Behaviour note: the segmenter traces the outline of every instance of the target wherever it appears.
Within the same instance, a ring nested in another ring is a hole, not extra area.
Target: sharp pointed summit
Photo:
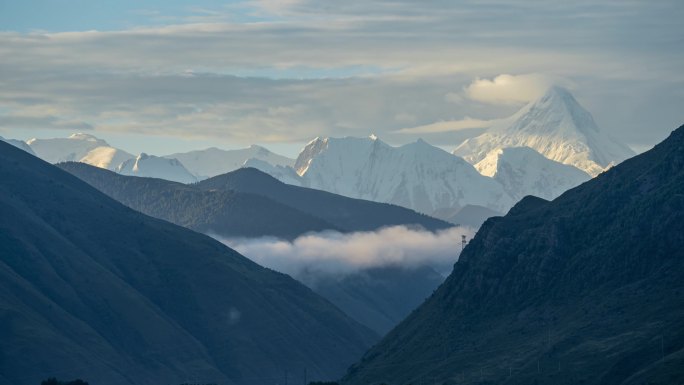
[[[503,148],[526,146],[532,148],[551,160],[574,166],[594,176],[608,168],[634,155],[631,149],[600,130],[589,111],[579,104],[569,90],[559,86],[553,86],[542,96],[524,107],[511,117],[492,127],[480,136],[466,140],[452,152],[473,164],[482,161],[491,151]]]

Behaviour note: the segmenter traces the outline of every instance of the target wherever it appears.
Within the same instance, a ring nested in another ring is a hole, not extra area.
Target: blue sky
[[[684,121],[683,29],[684,3],[678,0],[632,1],[434,0],[365,0],[329,1],[299,0],[199,1],[0,1],[0,135],[13,138],[56,137],[85,130],[129,151],[163,154],[213,145],[230,149],[257,143],[293,156],[299,147],[316,136],[366,136],[372,133],[395,145],[422,138],[444,148],[452,148],[491,120],[507,116],[554,84],[564,84],[592,112],[601,128],[639,151],[654,145]],[[423,128],[436,123],[451,127],[449,131],[436,133]]]
[[[0,26],[6,31],[30,32],[36,30],[55,32],[95,30],[107,31],[120,30],[143,26],[162,25],[182,21],[194,15],[206,14],[206,11],[217,11],[230,9],[232,18],[240,22],[256,20],[245,12],[247,9],[243,7],[230,7],[241,3],[237,1],[210,1],[148,0],[129,1],[55,0],[33,0],[23,1],[1,0],[0,5]]]

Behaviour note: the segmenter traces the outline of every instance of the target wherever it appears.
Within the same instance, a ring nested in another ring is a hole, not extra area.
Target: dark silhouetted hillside
[[[225,190],[207,191],[193,186],[161,179],[119,175],[107,170],[76,162],[59,163],[57,166],[76,176],[118,201],[138,211],[200,232],[214,234],[224,237],[249,237],[272,236],[291,239],[308,232],[336,229],[334,225],[318,218],[259,195]]]
[[[211,238],[131,210],[77,178],[10,145],[0,142],[0,259],[0,384],[37,384],[46,377],[85,378],[92,384],[179,384],[185,382],[236,384],[257,384],[282,382],[288,371],[290,381],[302,381],[304,368],[312,380],[338,377],[376,338],[375,334],[354,321],[306,287],[287,276],[259,266]]]
[[[66,162],[57,165],[129,207],[154,217],[166,220],[197,231],[227,237],[251,237],[272,236],[291,239],[308,232],[339,229],[328,222],[265,196],[249,192],[239,192],[229,189],[215,189],[207,190],[194,185],[187,185],[160,179],[124,176],[82,163]],[[386,268],[364,271],[343,277],[309,277],[317,283],[310,286],[355,319],[382,335],[397,324],[426,298],[443,281],[443,277],[425,265],[419,269]],[[324,201],[317,200],[326,204],[338,205],[352,215],[368,219],[365,208],[369,208],[371,213],[396,215],[395,206],[346,198],[335,194],[323,193]],[[276,183],[260,186],[269,192],[289,189],[266,175],[258,175],[252,180]],[[408,223],[424,221],[431,224],[427,217],[401,208],[399,212]],[[369,228],[358,219],[347,217],[340,220],[346,227],[355,222],[360,224],[345,228],[364,230]],[[299,189],[291,193],[317,197],[320,192],[310,189]],[[380,216],[372,219],[377,227],[385,223]],[[243,172],[236,172],[237,180],[241,182]],[[294,195],[291,200],[297,202],[303,201]],[[336,208],[326,206],[325,211],[330,212]],[[252,169],[245,172],[251,175]]]
[[[343,382],[347,384],[467,383],[498,384],[684,384],[684,125],[652,150],[626,161],[550,202],[527,196],[504,217],[489,219],[466,248],[452,273],[434,295],[367,353],[359,364],[352,367]]]
[[[244,168],[199,182],[197,186],[206,190],[231,190],[246,193],[258,194],[324,220],[345,231],[358,231],[375,230],[382,227],[397,225],[409,225],[419,226],[431,231],[451,227],[449,223],[394,205],[350,198],[323,191],[285,184],[267,174],[253,168]]]

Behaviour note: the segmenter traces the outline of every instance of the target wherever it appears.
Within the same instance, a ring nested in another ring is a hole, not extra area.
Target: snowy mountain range
[[[517,147],[530,147],[551,160],[574,166],[593,176],[616,164],[636,154],[630,148],[607,135],[599,129],[590,113],[580,105],[568,90],[554,85],[543,96],[527,105],[511,117],[498,122],[481,135],[465,141],[452,152],[462,157],[472,164],[476,164],[488,156],[490,152],[500,148]]]
[[[431,215],[455,211],[467,206],[482,207],[499,212],[505,212],[517,201],[526,195],[533,195],[551,200],[568,189],[582,183],[611,166],[633,155],[630,149],[600,131],[589,112],[578,103],[567,89],[552,86],[542,97],[526,106],[509,118],[500,120],[484,134],[465,141],[451,155],[420,140],[414,143],[399,147],[392,147],[373,136],[366,138],[317,138],[306,145],[295,162],[294,168],[255,162],[249,164],[283,181],[353,197],[397,204]],[[474,165],[473,170],[463,159]]]
[[[47,139],[30,139],[26,143],[35,154],[49,162],[78,161],[128,175],[154,177],[185,183],[192,183],[245,167],[254,167],[273,176],[284,183],[322,190],[350,197],[396,204],[445,219],[465,207],[474,207],[503,213],[526,194],[551,199],[634,154],[630,149],[599,130],[590,113],[579,104],[567,89],[552,86],[543,96],[525,106],[511,117],[499,120],[482,135],[466,140],[450,154],[421,140],[398,147],[390,146],[376,137],[316,138],[306,145],[295,160],[282,156],[256,145],[237,150],[206,149],[158,157],[145,154],[137,156],[111,146],[105,141],[88,134],[74,134],[67,138]]]
[[[372,136],[367,138],[318,138],[308,143],[295,162],[295,168],[305,186],[352,197],[396,204],[429,214],[443,208],[460,207],[470,204],[488,207],[498,211],[505,211],[515,202],[495,180],[482,175],[469,163],[421,140],[399,147],[393,147]]]
[[[591,178],[588,174],[572,166],[562,164],[546,158],[528,147],[498,149],[474,166],[460,158],[420,140],[400,147],[390,146],[374,136],[366,138],[318,138],[307,144],[298,157],[293,168],[285,166],[273,166],[264,162],[248,161],[246,165],[257,168],[287,183],[310,187],[356,198],[396,204],[447,220],[441,213],[457,211],[466,206],[482,207],[501,213],[505,212],[518,200],[526,195],[534,195],[547,199],[553,199],[568,189]]]
[[[254,159],[262,161],[274,166],[290,166],[294,164],[294,159],[289,158],[276,154],[261,146],[253,145],[245,149],[229,150],[224,150],[212,147],[204,150],[199,150],[182,153],[178,153],[165,156],[165,158],[174,158],[178,160],[192,173],[200,180],[205,179],[236,170],[242,167],[247,160]]]
[[[263,162],[272,167],[291,166],[295,160],[274,153],[263,147],[254,145],[244,149],[232,150],[224,150],[212,148],[168,155],[161,157],[153,156],[143,153],[137,156],[109,145],[106,141],[89,134],[75,133],[66,138],[39,139],[33,138],[25,142],[12,139],[2,139],[51,163],[75,161],[106,169],[127,175],[155,177],[185,183],[191,183],[239,169],[249,160],[255,162]]]
[[[172,159],[148,155],[143,153],[133,159],[130,159],[124,162],[117,167],[116,172],[123,175],[158,178],[183,183],[193,183],[198,181],[196,177],[186,169],[182,163],[176,159]]]
[[[50,163],[56,163],[68,161],[79,161],[96,166],[113,170],[121,163],[135,156],[122,150],[112,147],[105,141],[89,134],[80,133],[76,133],[66,138],[40,139],[33,138],[26,142],[36,155],[42,159]]]

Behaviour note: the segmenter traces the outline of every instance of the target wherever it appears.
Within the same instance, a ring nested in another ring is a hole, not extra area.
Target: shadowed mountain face
[[[671,384],[684,382],[684,221],[684,125],[652,150],[626,161],[551,202],[527,196],[504,217],[489,219],[466,248],[452,273],[434,295],[365,355],[360,363],[352,367],[344,380],[346,384],[466,383],[509,384]]]
[[[201,232],[227,238],[273,236],[292,240],[302,234],[327,230],[375,230],[364,222],[370,215],[377,214],[372,220],[376,227],[395,224],[419,224],[435,227],[448,224],[400,207],[348,198],[305,188],[294,189],[256,170],[240,170],[221,177],[229,180],[236,189],[210,189],[158,179],[124,176],[78,162],[66,162],[57,165],[129,207],[155,217]],[[442,276],[426,265],[416,269],[388,268],[372,269],[342,277],[321,276],[297,277],[358,321],[381,334],[386,333],[424,300],[444,280]],[[315,209],[322,209],[323,213],[331,222],[321,219]],[[304,209],[306,212],[282,203],[274,198]],[[314,208],[306,207],[308,201]]]
[[[259,266],[208,237],[134,211],[113,200],[73,176],[1,141],[0,146],[0,270],[0,384],[36,384],[47,377],[82,378],[94,384],[177,384],[185,382],[240,384],[282,383],[287,371],[291,382],[300,381],[306,368],[310,379],[336,377],[376,339],[375,334],[350,319],[331,304],[291,278]]]
[[[259,195],[225,190],[208,191],[192,186],[160,179],[126,176],[77,162],[59,163],[57,166],[78,177],[118,201],[138,211],[200,232],[219,235],[223,237],[250,237],[273,236],[288,239],[292,239],[304,233],[328,230],[337,230],[335,226],[323,220]]]
[[[343,276],[325,276],[301,277],[302,281],[318,293],[329,300],[356,320],[382,335],[387,333],[428,297],[444,281],[444,277],[431,267],[427,266],[421,266],[413,268],[397,266],[386,266],[362,270],[356,273]]]
[[[294,208],[308,214],[313,215],[335,225],[343,231],[364,231],[375,230],[382,227],[396,225],[416,225],[431,231],[451,227],[448,223],[408,209],[394,205],[344,197],[340,195],[318,190],[285,184],[270,176],[254,168],[245,168],[199,182],[198,187],[207,190],[231,190],[239,192],[257,194]]]
[[[449,222],[477,229],[490,217],[499,216],[504,215],[500,213],[481,206],[467,205],[451,216],[446,218]]]

